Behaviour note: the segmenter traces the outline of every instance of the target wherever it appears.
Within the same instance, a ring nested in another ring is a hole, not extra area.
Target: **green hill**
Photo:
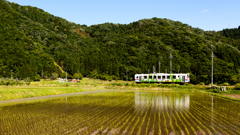
[[[220,34],[226,37],[232,38],[237,40],[240,39],[240,25],[238,28],[230,29],[224,29],[218,33],[220,33]]]
[[[100,78],[106,79],[110,76],[121,79],[125,78],[126,68],[131,80],[135,73],[147,73],[149,68],[152,71],[153,64],[158,70],[158,61],[161,60],[161,71],[169,70],[169,54],[173,53],[173,72],[192,73],[191,74],[191,82],[196,83],[203,82],[210,83],[211,63],[211,52],[214,51],[214,81],[218,83],[228,82],[231,83],[237,83],[239,79],[240,67],[240,54],[239,49],[240,43],[238,39],[231,38],[224,35],[220,32],[208,31],[204,31],[198,28],[194,28],[181,22],[158,18],[144,19],[128,24],[116,24],[108,23],[90,26],[75,24],[59,17],[54,16],[38,8],[29,6],[21,6],[17,4],[8,2],[4,0],[0,0],[0,14],[1,18],[0,41],[0,77],[9,77],[12,68],[15,77],[23,78],[28,76],[33,77],[37,74],[41,74],[42,68],[45,75],[50,76],[55,72],[61,75],[62,70],[67,71],[71,76],[79,70],[84,76],[89,76],[93,71],[98,73]]]

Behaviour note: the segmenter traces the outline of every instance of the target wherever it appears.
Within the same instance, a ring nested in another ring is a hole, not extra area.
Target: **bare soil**
[[[233,98],[240,99],[240,94],[222,94],[225,96]]]

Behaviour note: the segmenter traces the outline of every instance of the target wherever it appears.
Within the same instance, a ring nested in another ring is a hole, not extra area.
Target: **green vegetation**
[[[186,84],[182,85],[178,84],[165,84],[149,83],[145,83],[137,84],[133,81],[128,81],[128,82],[120,80],[114,80],[110,81],[108,80],[92,79],[84,78],[77,83],[70,83],[62,82],[66,80],[54,80],[44,79],[40,81],[26,83],[28,79],[25,79],[25,81],[21,81],[8,79],[6,79],[4,83],[4,79],[0,79],[0,84],[1,82],[0,89],[0,100],[12,99],[32,97],[50,95],[62,94],[67,93],[80,92],[79,90],[85,91],[98,90],[110,89],[111,90],[115,89],[116,90],[147,90],[145,91],[154,90],[161,91],[168,90],[172,90],[177,91],[181,90],[188,91],[196,91],[212,93],[218,92],[216,93],[221,94],[233,94],[240,95],[239,86],[239,84],[236,84],[236,87],[232,86],[227,86],[227,91],[225,92],[221,91],[217,89],[216,88],[214,92],[211,88],[210,85],[200,85]],[[25,86],[28,85],[30,86]]]
[[[181,73],[190,73],[191,81],[194,84],[201,83],[210,84],[211,62],[210,57],[212,49],[214,53],[214,81],[218,84],[227,83],[231,84],[240,83],[240,55],[239,48],[240,44],[239,39],[232,36],[227,36],[224,32],[204,31],[198,28],[194,28],[181,22],[158,18],[144,19],[128,24],[118,24],[108,23],[89,26],[72,23],[62,18],[54,16],[38,8],[29,6],[21,6],[15,3],[11,3],[5,0],[0,0],[0,17],[1,25],[0,34],[0,77],[11,77],[11,69],[13,72],[13,78],[19,78],[23,79],[28,77],[32,80],[38,80],[43,70],[43,77],[55,79],[57,75],[64,78],[67,70],[69,79],[74,78],[74,74],[79,73],[86,77],[96,78],[110,81],[114,80],[125,79],[126,69],[128,72],[129,80],[133,80],[134,74],[139,73],[147,73],[152,67],[152,65],[158,65],[158,61],[161,60],[161,71],[165,71],[165,69],[169,69],[169,54],[173,52],[173,67],[172,71],[177,73],[179,68]]]
[[[36,97],[40,96],[53,95],[69,93],[73,93],[78,92],[87,91],[86,89],[73,87],[56,87],[58,88],[50,87],[9,87],[5,88],[1,88],[0,91],[0,100],[14,99],[23,98]]]
[[[19,86],[27,84],[29,85],[31,83],[27,81],[27,79],[24,80],[26,81],[21,81],[17,79],[13,79],[5,78],[7,79],[1,78],[0,79],[0,85],[13,86],[17,85],[15,86],[19,85]]]
[[[237,40],[239,44],[240,40],[240,25],[238,28],[230,29],[225,29],[221,31],[219,31],[219,33],[226,37],[232,38]],[[239,49],[240,46],[236,47]]]
[[[3,134],[85,134],[162,134],[166,135],[171,134],[186,134],[190,135],[197,134],[239,134],[239,112],[240,110],[238,102],[201,93],[196,94],[195,92],[167,91],[160,92],[154,91],[143,92],[141,91],[136,92],[128,91],[116,91],[114,92],[110,92],[78,95],[70,97],[64,97],[34,101],[31,102],[0,106],[0,122],[1,120],[0,131]]]

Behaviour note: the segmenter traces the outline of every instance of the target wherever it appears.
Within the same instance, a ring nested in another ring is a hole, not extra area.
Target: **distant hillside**
[[[80,26],[49,14],[40,9],[28,6],[22,6],[2,0],[0,1],[1,19],[1,27],[0,32],[1,40],[3,40],[0,44],[1,49],[0,52],[1,57],[0,60],[1,65],[0,72],[1,70],[0,76],[6,77],[10,75],[10,70],[12,69],[15,77],[24,78],[30,76],[32,77],[36,74],[40,74],[43,69],[44,75],[50,77],[53,72],[61,73],[60,70],[68,71],[69,74],[73,74],[79,70],[83,72],[83,69],[80,69],[80,65],[84,63],[79,62],[83,56],[82,52],[81,45],[88,44],[87,42],[91,42],[91,39],[87,40],[80,35],[73,30]],[[55,62],[60,65],[57,66],[53,63]],[[59,69],[60,66],[63,69]]]
[[[227,37],[235,39],[240,39],[240,25],[238,28],[230,29],[224,29],[221,31],[219,33],[226,37]]]
[[[15,3],[11,3],[4,0],[0,0],[0,19],[2,23],[0,25],[0,77],[10,77],[10,70],[12,69],[15,77],[24,78],[30,76],[32,79],[36,74],[40,74],[43,69],[44,75],[49,77],[53,73],[57,73],[63,77],[62,70],[68,72],[70,76],[79,71],[86,77],[96,72],[100,78],[105,79],[125,79],[126,70],[128,70],[129,79],[133,79],[134,73],[147,73],[155,65],[158,72],[158,61],[161,60],[161,71],[164,72],[166,68],[169,73],[169,56],[171,52],[174,56],[173,63],[173,72],[186,72],[191,73],[191,82],[196,83],[203,82],[210,83],[211,63],[210,56],[213,49],[214,54],[214,66],[215,82],[220,83],[226,82],[235,83],[239,82],[240,64],[240,54],[239,50],[240,44],[239,40],[227,36],[220,32],[208,31],[204,31],[198,28],[193,28],[189,25],[167,19],[156,18],[140,20],[129,24],[116,24],[108,23],[90,26],[76,24],[59,17],[54,16],[38,8],[29,6],[21,6]]]
[[[125,67],[133,73],[147,73],[149,68],[151,71],[154,64],[158,68],[158,61],[161,60],[161,71],[164,72],[166,68],[169,73],[169,55],[171,51],[174,55],[173,64],[173,72],[177,73],[179,68],[181,72],[191,72],[192,82],[201,82],[210,83],[211,61],[210,57],[213,50],[215,56],[214,61],[214,67],[215,79],[218,83],[227,82],[232,82],[236,81],[237,76],[233,76],[233,75],[239,74],[239,59],[240,53],[237,48],[240,44],[236,40],[227,38],[213,31],[204,31],[197,28],[193,28],[189,25],[167,19],[154,18],[150,19],[145,19],[126,25],[115,24],[107,23],[88,27],[86,31],[89,31],[91,36],[97,39],[99,44],[101,44],[100,49],[108,53],[103,54],[100,68],[106,69],[108,65],[112,65],[111,71],[117,74],[119,69],[123,75]]]

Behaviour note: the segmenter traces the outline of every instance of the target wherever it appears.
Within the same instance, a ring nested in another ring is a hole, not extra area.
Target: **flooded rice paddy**
[[[19,103],[8,105],[0,105],[0,133],[3,134],[80,134],[84,135],[91,134],[93,135],[98,134],[115,134],[154,135],[163,134],[161,135],[187,134],[191,135],[198,134],[240,134],[240,102],[233,101],[196,92],[144,92],[122,91],[116,91],[114,92],[101,92],[72,96],[58,97],[53,99],[32,101],[25,103]]]

